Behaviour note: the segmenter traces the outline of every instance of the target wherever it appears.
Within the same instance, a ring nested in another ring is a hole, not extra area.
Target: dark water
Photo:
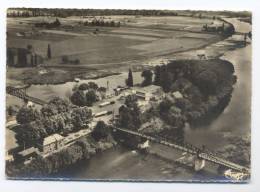
[[[216,174],[205,171],[194,174],[193,170],[187,167],[181,166],[161,159],[155,156],[151,155],[146,155],[136,151],[125,148],[121,146],[117,146],[117,147],[98,154],[94,156],[89,160],[85,160],[78,163],[65,170],[53,175],[54,178],[60,178],[78,180],[114,180],[119,181],[123,180],[134,181],[165,181],[163,182],[171,181],[175,181],[202,180],[200,179],[207,180],[216,179],[217,176],[221,180],[226,179]]]

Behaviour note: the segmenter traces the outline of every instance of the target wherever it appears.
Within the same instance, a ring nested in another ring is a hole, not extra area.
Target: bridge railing
[[[166,145],[192,154],[197,154],[202,158],[206,160],[217,164],[222,165],[229,168],[239,171],[245,171],[249,172],[249,169],[240,165],[234,163],[219,157],[215,156],[214,153],[211,152],[207,153],[207,150],[203,150],[199,148],[188,143],[183,143],[182,145],[169,142],[157,137],[154,137],[143,134],[139,132],[124,129],[115,127],[115,129],[131,134],[145,138],[152,141]]]

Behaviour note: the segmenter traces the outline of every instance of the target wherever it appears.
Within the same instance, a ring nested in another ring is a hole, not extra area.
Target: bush
[[[38,111],[32,107],[29,107],[25,106],[21,108],[18,112],[16,116],[16,119],[19,124],[25,124],[35,120],[39,119],[40,115]]]
[[[84,92],[81,90],[75,90],[77,91],[73,92],[72,97],[71,95],[70,100],[74,105],[81,106],[86,106],[87,104],[86,98]]]

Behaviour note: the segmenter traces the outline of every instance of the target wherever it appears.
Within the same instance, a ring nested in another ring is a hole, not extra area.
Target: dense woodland
[[[125,103],[119,110],[118,126],[136,131],[140,128],[142,124],[153,121],[161,121],[160,124],[164,124],[162,130],[155,122],[152,135],[170,139],[177,141],[183,141],[183,128],[187,121],[192,127],[196,127],[210,123],[214,119],[222,112],[229,103],[233,89],[233,85],[236,81],[236,77],[234,74],[234,67],[230,62],[218,59],[214,60],[181,60],[173,61],[166,65],[156,66],[153,73],[149,70],[143,71],[142,76],[144,80],[141,86],[147,86],[153,84],[161,86],[166,94],[165,98],[159,102],[154,102],[149,110],[141,113],[137,103],[137,99],[134,95],[126,96]],[[173,93],[178,92],[183,96],[180,98],[175,98]],[[128,82],[131,77],[131,71],[129,72]]]
[[[236,77],[234,74],[234,68],[231,62],[218,59],[216,60],[185,60],[173,61],[167,65],[157,66],[155,69],[155,79],[154,84],[162,86],[165,92],[171,93],[177,91],[179,91],[184,97],[179,99],[174,99],[171,94],[168,94],[165,99],[159,106],[160,108],[160,112],[164,118],[172,112],[176,115],[176,111],[180,111],[181,115],[180,118],[185,120],[194,125],[200,125],[204,123],[209,123],[221,113],[229,102],[233,89],[233,85],[236,81]],[[177,125],[182,123],[176,121]],[[169,122],[172,118],[168,118]]]

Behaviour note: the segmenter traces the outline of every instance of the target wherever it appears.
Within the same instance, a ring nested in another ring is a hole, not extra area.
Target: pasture
[[[56,19],[48,17],[22,18],[7,18],[7,29],[8,33],[7,44],[8,47],[25,47],[30,43],[36,52],[46,58],[48,44],[50,44],[52,53],[52,59],[43,61],[47,65],[56,65],[62,64],[61,59],[64,55],[72,59],[80,59],[80,65],[90,66],[95,68],[112,67],[116,65],[137,65],[155,57],[171,54],[201,47],[220,40],[219,34],[206,34],[201,31],[202,26],[207,23],[217,22],[216,20],[174,16],[170,17],[155,17],[133,16],[106,16],[101,19],[106,20],[121,21],[121,27],[107,27],[85,26],[81,24],[87,20],[91,21],[93,17],[84,18],[80,17],[59,18],[62,25],[58,28],[52,29],[36,28],[32,25],[37,22],[46,21],[50,22]],[[17,36],[17,33],[22,31],[25,32],[34,32],[29,35],[23,37]],[[94,33],[96,29],[98,32]]]

